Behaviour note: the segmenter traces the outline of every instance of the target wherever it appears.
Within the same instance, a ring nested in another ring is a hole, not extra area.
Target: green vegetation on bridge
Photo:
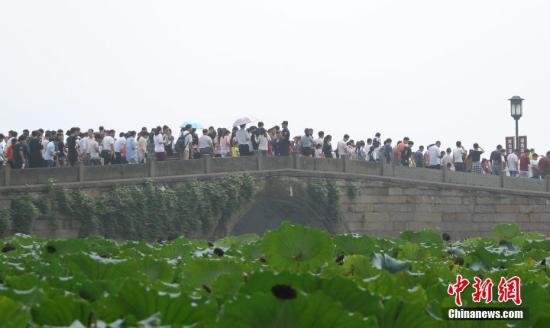
[[[377,238],[347,235],[332,236],[321,230],[285,223],[276,230],[266,233],[262,239],[253,234],[226,238],[213,242],[180,238],[167,242],[149,244],[132,240],[123,243],[97,238],[70,240],[47,240],[18,235],[0,241],[0,321],[4,327],[25,327],[31,322],[38,325],[67,326],[77,321],[86,326],[109,323],[113,327],[136,326],[140,324],[209,327],[441,327],[507,327],[504,321],[470,321],[456,322],[442,320],[444,307],[454,306],[453,297],[446,294],[448,285],[455,282],[457,273],[473,281],[473,276],[492,278],[496,283],[501,276],[518,276],[522,278],[521,293],[523,301],[522,307],[529,310],[529,319],[513,322],[517,327],[546,326],[550,319],[550,297],[548,290],[550,251],[550,238],[536,233],[522,233],[513,225],[498,225],[493,231],[493,237],[470,239],[459,242],[445,240],[433,231],[405,232],[397,239]],[[489,305],[474,304],[469,293],[462,293],[462,302],[469,307],[483,307],[514,306],[494,302]]]

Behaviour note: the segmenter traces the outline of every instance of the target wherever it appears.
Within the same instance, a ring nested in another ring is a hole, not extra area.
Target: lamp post
[[[522,103],[524,99],[518,96],[513,96],[513,97],[509,99],[511,106],[511,115],[514,119],[516,124],[515,143],[516,143],[515,148],[515,149],[519,149],[519,143],[518,126],[518,122],[522,115],[523,114]]]

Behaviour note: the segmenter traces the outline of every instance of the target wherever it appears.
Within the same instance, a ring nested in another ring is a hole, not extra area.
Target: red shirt
[[[550,173],[550,158],[546,157],[542,157],[539,161],[538,167],[541,172],[544,173]]]
[[[13,146],[11,145],[7,148],[6,153],[7,162],[8,161],[13,161]]]
[[[527,172],[529,169],[529,162],[530,162],[528,157],[525,153],[520,156],[520,165],[519,163],[520,171],[522,171]]]

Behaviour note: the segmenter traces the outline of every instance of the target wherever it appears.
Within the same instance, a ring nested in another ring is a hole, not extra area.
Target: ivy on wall
[[[14,233],[22,233],[29,234],[32,227],[32,223],[40,214],[39,210],[29,195],[24,195],[12,201],[11,205],[10,216],[12,229]]]
[[[332,222],[338,221],[340,218],[340,190],[334,181],[328,180],[320,181],[309,182],[307,188],[307,193],[311,202],[316,205],[320,213],[324,213],[327,219]]]
[[[69,191],[50,188],[47,194],[33,200],[28,196],[22,196],[12,201],[11,209],[6,216],[13,232],[30,233],[32,229],[32,222],[39,216],[50,219],[54,222],[59,218],[78,221],[80,225],[79,235],[83,237],[91,235],[100,235],[110,238],[156,240],[172,239],[181,235],[192,236],[211,235],[219,224],[223,224],[233,213],[254,195],[254,179],[249,175],[240,175],[221,178],[214,181],[193,181],[170,189],[150,181],[138,186],[121,187],[93,196],[78,190]]]
[[[11,229],[10,212],[8,209],[0,209],[0,237],[1,237],[9,233]]]

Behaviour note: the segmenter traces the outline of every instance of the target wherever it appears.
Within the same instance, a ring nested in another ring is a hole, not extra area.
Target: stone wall
[[[79,183],[109,180],[113,181],[160,177],[220,173],[262,171],[283,170],[294,169],[311,171],[352,173],[367,175],[392,177],[442,183],[542,192],[550,192],[550,176],[545,180],[539,180],[502,176],[479,176],[469,173],[453,172],[446,169],[436,170],[424,168],[413,168],[398,166],[378,165],[368,162],[343,159],[319,159],[299,157],[259,157],[251,156],[232,158],[208,158],[186,161],[174,160],[158,162],[153,160],[146,164],[132,165],[84,166],[65,168],[43,168],[19,170],[13,170],[6,166],[0,168],[0,193],[8,187],[38,185]]]
[[[146,165],[126,165],[103,167],[83,167],[51,170],[41,169],[5,172],[1,181],[9,186],[0,187],[0,207],[9,208],[11,199],[27,193],[39,194],[52,187],[52,179],[55,187],[82,190],[91,194],[122,185],[141,184],[147,179],[166,185],[185,183],[194,179],[217,179],[228,174],[247,172],[255,178],[257,185],[256,196],[246,210],[229,222],[225,233],[232,234],[251,232],[261,233],[277,225],[284,219],[310,225],[323,227],[334,233],[347,232],[366,234],[395,236],[404,230],[415,230],[430,228],[450,233],[453,238],[484,235],[488,234],[493,226],[499,223],[516,223],[525,231],[539,231],[550,235],[550,179],[543,181],[521,178],[476,176],[472,174],[428,169],[385,166],[376,166],[366,162],[295,157],[242,157],[225,159],[208,159],[184,161],[152,162]],[[327,219],[318,204],[312,203],[307,193],[308,184],[330,180],[340,191],[339,203],[333,205],[341,211],[336,221]],[[74,237],[76,228],[61,223],[57,231],[48,230],[47,236],[64,237]],[[35,233],[43,236],[47,233],[38,228]]]

